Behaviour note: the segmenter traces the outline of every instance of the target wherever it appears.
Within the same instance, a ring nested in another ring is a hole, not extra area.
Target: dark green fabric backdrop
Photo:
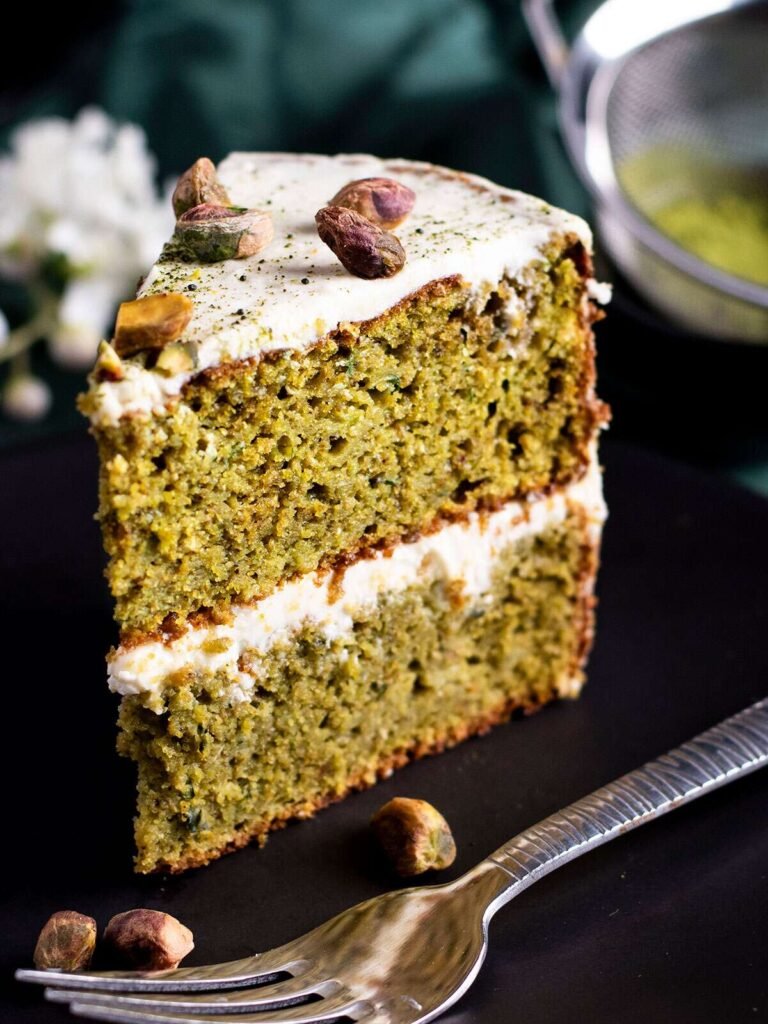
[[[330,151],[357,150],[440,160],[490,175],[516,187],[537,189],[551,199],[579,206],[582,200],[557,140],[551,95],[531,47],[517,0],[140,0],[132,0],[115,23],[96,40],[89,40],[71,54],[64,69],[16,112],[16,120],[48,111],[70,115],[87,102],[98,102],[113,116],[143,124],[164,174],[176,172],[202,152],[217,158],[236,148]],[[569,5],[570,21],[594,4]]]

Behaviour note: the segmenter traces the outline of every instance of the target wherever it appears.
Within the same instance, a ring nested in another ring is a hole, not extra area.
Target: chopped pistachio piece
[[[129,356],[145,349],[160,349],[180,338],[192,317],[193,303],[188,297],[179,293],[165,293],[144,297],[122,304],[118,312],[113,342],[114,348],[120,356]]]
[[[171,376],[178,374],[191,372],[195,365],[194,359],[187,346],[180,343],[173,343],[164,348],[157,357],[154,369],[166,375]]]
[[[96,362],[94,366],[93,375],[98,382],[109,381],[121,381],[124,376],[124,367],[119,355],[110,343],[104,340],[99,343]]]

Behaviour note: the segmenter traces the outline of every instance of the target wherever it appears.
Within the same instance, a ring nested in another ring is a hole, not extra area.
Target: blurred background
[[[38,33],[39,10],[22,5],[16,12],[24,52],[0,65],[0,395],[0,447],[48,443],[57,435],[87,430],[74,405],[100,336],[109,330],[116,305],[132,288],[172,230],[167,184],[200,154],[218,160],[231,150],[361,151],[433,161],[482,174],[594,219],[591,200],[566,154],[559,131],[555,93],[537,54],[517,0],[180,0],[126,0],[114,4],[53,6],[45,15],[46,33]],[[599,276],[614,283],[614,299],[598,332],[600,391],[614,408],[613,434],[768,491],[768,406],[765,396],[768,333],[747,343],[709,331],[707,337],[652,307],[612,266],[598,238]],[[768,262],[768,183],[757,175],[745,188],[767,188],[746,201],[728,170],[717,186],[726,193],[719,219],[708,224],[707,252],[716,252],[722,230],[747,223],[752,238],[730,244],[743,260],[733,271],[760,281]],[[723,198],[699,195],[690,166],[670,160],[680,193],[670,215],[680,220],[717,207]],[[599,5],[592,0],[563,0],[556,9],[567,39],[574,38]],[[734,49],[708,56],[708,80],[727,79]],[[758,17],[748,28],[758,50],[768,52],[767,20]],[[768,138],[768,106],[762,101],[748,132]],[[645,16],[670,5],[653,0],[642,7]],[[742,88],[760,90],[759,76],[751,73]]]

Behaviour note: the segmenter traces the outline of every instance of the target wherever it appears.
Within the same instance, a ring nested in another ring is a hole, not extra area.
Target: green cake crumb
[[[161,707],[148,708],[140,695],[121,700],[119,750],[138,763],[137,870],[184,870],[259,837],[289,817],[304,817],[353,788],[367,786],[413,757],[443,749],[508,717],[515,708],[533,708],[558,695],[575,696],[591,632],[591,581],[597,556],[581,515],[572,514],[564,523],[507,545],[495,564],[490,591],[478,602],[458,600],[452,588],[436,580],[382,596],[377,605],[357,614],[351,635],[329,641],[310,624],[264,655],[253,655],[259,672],[251,700],[232,703],[229,697],[230,680],[224,672],[191,671],[161,692]]]
[[[127,633],[157,629],[169,613],[181,619],[204,608],[259,599],[284,578],[313,570],[342,553],[431,528],[439,519],[564,484],[581,473],[602,408],[593,397],[593,343],[583,309],[584,281],[572,238],[563,238],[522,274],[523,283],[500,282],[481,302],[459,283],[419,296],[360,329],[338,330],[307,351],[282,351],[256,362],[203,374],[187,383],[181,401],[153,419],[126,417],[115,425],[95,429],[101,457],[100,518],[109,561],[108,575],[119,621]]]

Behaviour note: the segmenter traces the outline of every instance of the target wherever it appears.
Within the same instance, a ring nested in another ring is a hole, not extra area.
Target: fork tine
[[[54,970],[19,969],[15,975],[17,980],[63,989],[76,989],[133,992],[166,992],[209,991],[244,987],[258,983],[267,983],[275,980],[275,976],[283,972],[295,974],[309,966],[309,962],[279,948],[269,952],[219,964],[196,968],[183,968],[153,973],[129,971],[101,972],[66,972]]]
[[[342,986],[338,981],[321,978],[317,973],[302,973],[294,977],[272,984],[251,988],[195,994],[134,993],[122,995],[96,991],[88,992],[50,988],[45,991],[46,999],[55,1002],[89,1004],[144,1011],[156,1009],[165,1012],[187,1012],[193,1014],[211,1013],[218,1014],[276,1009],[307,1001],[312,996],[330,997],[340,994]]]
[[[345,1016],[360,1022],[373,1014],[374,1008],[370,1003],[360,1000],[352,1000],[346,995],[321,1000],[311,1004],[274,1010],[263,1013],[237,1013],[231,1014],[197,1015],[157,1012],[144,1012],[120,1007],[74,1002],[69,1007],[73,1014],[90,1019],[120,1024],[200,1024],[205,1021],[214,1024],[322,1024]]]

